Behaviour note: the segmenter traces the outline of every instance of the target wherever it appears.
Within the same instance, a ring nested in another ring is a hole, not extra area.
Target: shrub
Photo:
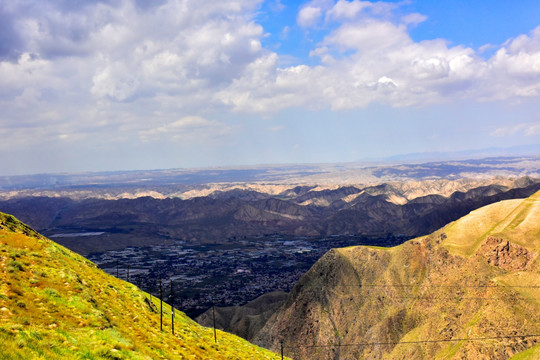
[[[22,263],[16,260],[9,260],[7,264],[7,268],[8,272],[23,271],[24,271],[24,268]]]
[[[26,304],[25,303],[21,301],[17,301],[16,305],[20,308],[26,308]]]
[[[50,288],[46,288],[45,290],[44,288],[44,293],[49,297],[60,297],[60,295],[56,289]]]

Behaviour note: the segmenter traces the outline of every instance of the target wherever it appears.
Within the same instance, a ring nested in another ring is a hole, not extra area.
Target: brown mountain
[[[269,320],[255,338],[256,343],[276,351],[280,350],[282,341],[286,354],[297,359],[540,359],[540,209],[540,191],[528,198],[501,201],[474,211],[427,236],[417,238],[392,248],[360,246],[332,250],[322,257],[296,284],[287,300]]]
[[[219,307],[211,308],[194,319],[201,325],[209,327],[213,326],[215,320],[216,328],[232,333],[246,339],[252,339],[260,330],[277,309],[280,306],[284,303],[288,296],[286,292],[275,291],[263,295],[253,300],[242,306]]]
[[[293,188],[276,195],[234,190],[229,193],[217,193],[210,196],[189,199],[169,198],[162,199],[147,197],[114,200],[94,199],[79,200],[46,197],[14,198],[0,202],[0,210],[14,214],[49,237],[61,233],[94,232],[104,232],[107,236],[78,238],[62,237],[56,239],[64,245],[82,254],[134,246],[162,244],[178,240],[205,242],[225,241],[229,238],[237,238],[275,234],[299,236],[353,235],[360,234],[365,236],[384,237],[388,234],[412,236],[427,234],[479,207],[502,200],[528,196],[540,189],[540,182],[529,178],[517,180],[494,181],[491,185],[473,187],[474,183],[466,184],[444,180],[435,182],[431,181],[412,184],[387,184],[358,188],[349,186],[322,190],[314,188]],[[467,191],[450,191],[466,187]],[[446,195],[435,195],[434,190]]]

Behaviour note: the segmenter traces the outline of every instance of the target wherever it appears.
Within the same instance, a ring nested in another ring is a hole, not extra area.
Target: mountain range
[[[296,284],[288,296],[282,293],[270,294],[241,308],[219,309],[218,322],[234,324],[248,339],[261,346],[296,359],[447,359],[451,358],[506,359],[537,359],[540,355],[540,214],[540,190],[529,197],[498,201],[477,209],[429,234],[408,241],[392,248],[361,246],[333,249],[324,255]],[[45,238],[10,215],[0,214],[0,336],[3,345],[0,349],[0,357],[7,359],[83,357],[91,359],[106,358],[123,359],[164,358],[237,359],[271,359],[280,357],[223,332],[218,332],[218,343],[214,341],[212,330],[199,325],[175,309],[176,334],[168,333],[172,323],[167,316],[164,321],[165,332],[159,330],[159,300],[128,283],[108,275],[84,258]],[[164,304],[165,314],[172,314],[171,306]]]
[[[389,234],[412,237],[429,233],[481,206],[502,200],[529,196],[540,189],[540,180],[528,177],[514,179],[499,178],[487,180],[430,180],[418,182],[385,183],[372,186],[345,186],[329,188],[314,186],[302,186],[286,187],[276,194],[237,188],[226,191],[216,190],[204,196],[185,199],[144,197],[110,200],[96,198],[79,200],[65,197],[17,197],[0,201],[0,210],[16,216],[47,236],[52,236],[63,245],[81,254],[124,248],[128,246],[145,246],[177,242],[220,243],[269,234],[280,234],[290,236],[361,235],[382,238]],[[98,236],[85,236],[82,242],[79,235],[86,233]]]

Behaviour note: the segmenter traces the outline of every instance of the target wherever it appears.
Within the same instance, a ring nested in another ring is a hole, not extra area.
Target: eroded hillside
[[[101,251],[122,249],[131,246],[169,245],[179,240],[195,243],[211,243],[270,234],[317,237],[331,235],[360,235],[383,238],[389,234],[413,237],[429,233],[479,207],[501,200],[529,196],[540,189],[540,180],[525,177],[520,179],[492,179],[488,182],[435,180],[416,183],[396,183],[365,187],[346,186],[330,188],[297,186],[277,194],[269,194],[247,189],[235,189],[228,191],[215,191],[207,196],[187,199],[173,198],[159,199],[148,197],[115,200],[93,199],[79,200],[57,197],[24,197],[0,201],[0,211],[13,214],[44,234],[56,238],[63,245],[83,255]],[[86,237],[82,242],[76,233],[97,233],[101,235]]]
[[[268,321],[257,337],[257,343],[275,350],[280,348],[280,341],[284,341],[285,353],[297,359],[450,359],[508,359],[538,359],[540,355],[540,191],[529,198],[503,201],[476,210],[428,236],[418,238],[392,248],[382,248],[359,246],[332,250],[319,260],[295,286],[287,301]]]
[[[133,285],[110,276],[85,259],[43,237],[11,216],[0,213],[0,344],[0,359],[9,359],[216,359],[276,359],[281,357],[232,335],[218,331],[218,340],[216,344],[212,329],[201,327],[179,311],[175,311],[175,336],[171,332],[171,306],[164,304],[164,331],[160,331],[159,300],[141,291]]]

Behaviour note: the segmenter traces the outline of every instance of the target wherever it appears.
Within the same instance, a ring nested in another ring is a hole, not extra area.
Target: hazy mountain
[[[431,152],[415,153],[395,155],[384,159],[384,160],[392,162],[409,162],[413,161],[420,162],[430,161],[461,160],[474,158],[501,157],[532,155],[536,155],[540,153],[540,144],[531,144],[506,148],[500,147],[496,147],[473,150],[446,152]]]
[[[411,161],[407,160],[377,163],[359,163],[268,165],[222,168],[152,170],[65,174],[44,174],[13,176],[0,176],[0,197],[5,199],[28,196],[66,197],[74,199],[100,198],[107,199],[134,198],[148,196],[157,198],[176,197],[184,199],[201,196],[206,196],[215,191],[227,191],[235,189],[248,190],[274,195],[281,193],[286,197],[300,195],[307,190],[314,190],[317,186],[321,190],[350,185],[360,187],[364,187],[391,182],[436,180],[443,179],[458,180],[462,179],[485,180],[499,176],[516,178],[525,176],[540,177],[540,159],[538,151],[526,156],[499,157],[468,159],[440,159],[428,162]]]
[[[518,179],[492,179],[488,181],[440,180],[409,183],[392,183],[363,187],[345,186],[332,189],[308,188],[293,188],[274,195],[260,192],[235,189],[225,192],[213,192],[209,196],[186,199],[172,198],[159,199],[151,197],[112,200],[96,199],[75,200],[67,198],[33,197],[14,198],[0,202],[0,210],[13,214],[48,236],[63,236],[57,240],[71,249],[83,254],[126,247],[165,244],[180,240],[191,242],[223,242],[229,239],[275,234],[294,236],[361,235],[385,238],[389,234],[411,236],[417,236],[431,232],[481,206],[505,199],[528,196],[540,189],[540,181],[526,177]],[[99,236],[78,237],[83,232],[103,233]]]

